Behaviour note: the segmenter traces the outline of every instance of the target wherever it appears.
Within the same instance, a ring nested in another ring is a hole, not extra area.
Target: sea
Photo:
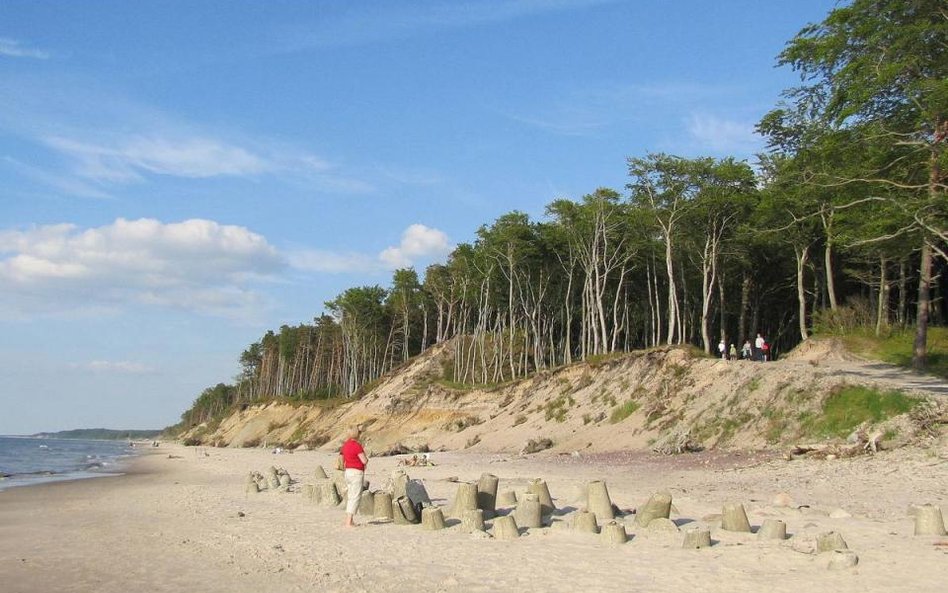
[[[57,481],[99,477],[120,474],[124,463],[137,452],[134,444],[121,440],[89,440],[0,436],[0,489]]]

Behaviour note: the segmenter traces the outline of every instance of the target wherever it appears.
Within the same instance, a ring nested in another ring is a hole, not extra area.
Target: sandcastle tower
[[[453,501],[449,508],[449,515],[456,518],[461,518],[466,510],[474,510],[478,508],[478,491],[476,484],[465,482],[459,482],[457,490]]]
[[[646,528],[652,520],[661,518],[668,519],[670,515],[672,500],[671,494],[667,492],[657,492],[652,495],[646,503],[637,510],[635,520],[635,524]]]
[[[722,523],[721,528],[724,530],[738,532],[751,532],[751,528],[743,505],[739,503],[726,503],[723,508],[722,513]]]
[[[495,539],[504,540],[516,539],[520,537],[518,526],[513,516],[501,516],[494,520],[493,525],[494,535]]]
[[[597,480],[588,483],[586,497],[586,510],[595,514],[597,520],[601,523],[611,521],[615,518],[612,501],[609,495],[606,483],[603,481]]]
[[[515,513],[516,519],[518,526],[530,528],[537,528],[542,527],[542,507],[538,496],[533,493],[527,493],[518,503]]]
[[[556,509],[551,497],[547,483],[538,477],[530,482],[527,493],[536,495],[541,505],[541,510],[542,514],[547,515],[553,513]]]
[[[477,508],[481,509],[488,517],[493,516],[496,510],[496,502],[499,479],[497,476],[489,473],[483,473],[480,478],[477,485]]]
[[[915,507],[915,525],[914,534],[917,536],[931,535],[942,536],[946,535],[946,531],[943,517],[940,508],[930,504]]]

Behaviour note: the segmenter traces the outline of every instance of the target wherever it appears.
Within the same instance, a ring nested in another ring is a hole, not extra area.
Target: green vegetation
[[[93,440],[126,440],[153,439],[161,434],[162,430],[117,430],[101,428],[93,429],[78,429],[53,432],[38,433],[30,436],[40,438],[78,439]]]
[[[845,437],[861,424],[865,422],[877,423],[897,415],[906,413],[922,401],[898,391],[880,392],[870,388],[854,386],[843,388],[832,394],[824,401],[821,415],[801,418],[804,432],[811,436],[834,437]]]
[[[622,421],[632,415],[635,411],[639,409],[640,405],[638,402],[630,399],[625,402],[613,410],[610,416],[610,422],[614,424]]]
[[[892,329],[877,337],[873,328],[856,328],[846,334],[838,336],[850,351],[866,357],[908,368],[912,368],[913,343],[915,336],[913,331],[897,329]],[[948,327],[931,327],[928,331],[928,351],[926,372],[948,379]]]
[[[652,151],[627,157],[625,188],[598,187],[580,197],[550,201],[541,220],[513,210],[481,225],[472,241],[458,244],[445,259],[420,273],[410,268],[395,270],[388,286],[357,286],[344,290],[308,323],[268,332],[239,355],[240,372],[233,385],[216,385],[200,395],[175,429],[189,429],[245,405],[280,398],[308,401],[365,394],[378,380],[436,344],[445,344],[442,377],[461,385],[502,383],[585,359],[592,366],[609,363],[625,351],[678,345],[693,356],[707,356],[722,335],[740,340],[760,331],[779,355],[812,334],[811,320],[829,320],[834,327],[906,327],[877,346],[881,358],[948,376],[944,340],[933,325],[944,323],[943,311],[930,303],[943,294],[934,279],[945,272],[943,248],[948,231],[948,141],[948,60],[944,59],[948,22],[939,1],[852,0],[831,10],[822,22],[802,28],[776,59],[802,77],[756,126],[768,145],[755,166],[729,155],[679,157]],[[662,386],[661,398],[673,397],[687,365],[680,365]],[[572,389],[574,393],[592,384],[593,378],[585,373]],[[565,418],[565,406],[549,411],[553,419]],[[756,328],[740,324],[753,311]],[[656,406],[647,416],[651,420],[665,413]]]
[[[575,404],[575,400],[570,396],[562,396],[562,395],[547,403],[544,407],[545,415],[546,420],[554,420],[558,422],[564,422],[566,418],[568,409]]]

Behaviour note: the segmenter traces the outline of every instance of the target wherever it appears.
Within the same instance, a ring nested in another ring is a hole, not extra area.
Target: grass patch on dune
[[[813,436],[845,437],[861,424],[865,422],[875,423],[908,412],[921,401],[896,390],[882,392],[867,387],[853,386],[840,389],[829,396],[823,403],[821,415],[807,418],[804,425],[805,432]]]
[[[913,343],[915,336],[914,328],[892,329],[880,336],[876,336],[873,329],[861,328],[840,336],[847,348],[859,355],[908,368],[912,366]],[[926,372],[944,378],[948,378],[948,327],[936,327],[930,326],[927,335],[927,365]]]
[[[628,400],[614,409],[610,416],[610,423],[614,424],[623,421],[635,412],[640,407],[639,403],[633,400]]]

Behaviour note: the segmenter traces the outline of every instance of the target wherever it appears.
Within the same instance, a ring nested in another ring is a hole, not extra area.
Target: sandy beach
[[[277,455],[262,449],[205,449],[165,445],[136,459],[124,476],[15,488],[0,492],[0,582],[3,593],[132,591],[493,591],[738,591],[943,591],[948,557],[947,537],[914,536],[910,505],[929,503],[948,509],[948,461],[942,452],[908,449],[845,460],[784,460],[772,454],[703,453],[672,457],[644,454],[560,455],[542,453],[530,456],[454,452],[433,454],[434,467],[406,467],[410,477],[422,480],[436,505],[448,506],[458,486],[451,480],[476,481],[484,471],[500,477],[500,490],[524,491],[530,478],[545,478],[558,510],[550,527],[526,530],[521,538],[505,542],[463,533],[453,520],[441,531],[369,521],[352,530],[342,527],[343,509],[317,507],[301,493],[317,465],[332,467],[332,455],[319,451]],[[595,479],[606,480],[613,501],[621,510],[641,506],[654,491],[667,490],[673,497],[672,519],[683,530],[704,525],[711,527],[713,546],[698,550],[681,549],[683,533],[652,531],[636,526],[632,514],[622,519],[631,538],[625,545],[609,545],[603,537],[570,530],[571,512],[583,506],[584,484]],[[756,535],[722,531],[714,516],[727,501],[742,502],[754,528],[770,517],[785,521],[789,537],[782,541],[760,541]],[[817,533],[837,530],[860,559],[856,568],[828,570],[826,555],[811,553]],[[244,493],[247,471],[262,471],[271,465],[286,468],[295,481],[289,492]],[[367,474],[373,489],[384,486],[399,457],[372,458]]]

